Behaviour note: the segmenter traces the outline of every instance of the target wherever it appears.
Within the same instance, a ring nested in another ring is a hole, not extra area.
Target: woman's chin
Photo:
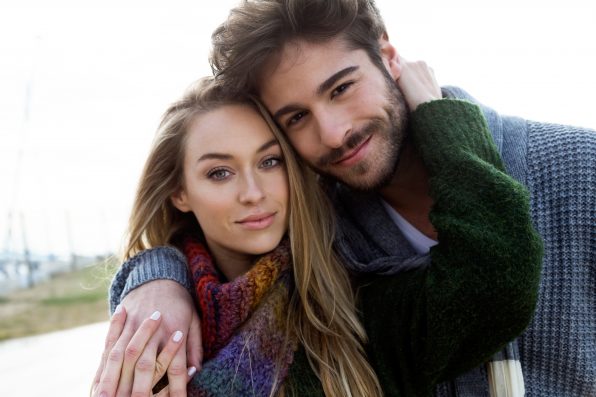
[[[246,239],[243,244],[243,249],[247,254],[256,256],[265,254],[270,252],[274,250],[280,243],[284,235],[276,235],[274,236],[263,236],[258,238],[252,239]]]

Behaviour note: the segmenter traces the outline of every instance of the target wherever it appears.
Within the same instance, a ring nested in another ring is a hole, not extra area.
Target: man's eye
[[[344,92],[354,83],[350,82],[346,82],[348,83],[343,83],[341,84],[333,90],[331,95],[332,97],[332,98],[342,94]]]
[[[227,179],[231,174],[232,173],[228,170],[224,169],[216,169],[212,170],[207,174],[208,178],[217,181],[219,181]]]
[[[307,112],[303,111],[293,115],[292,117],[288,119],[287,124],[289,126],[290,126],[299,122],[302,118],[306,116]]]

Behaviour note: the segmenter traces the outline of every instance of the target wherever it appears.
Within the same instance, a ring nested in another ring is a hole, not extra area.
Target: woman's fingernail
[[[100,395],[100,397],[107,397],[107,393],[105,392],[101,392]]]
[[[122,307],[119,303],[119,306],[118,304],[114,311],[114,315],[118,314],[122,311]]]
[[[160,318],[161,314],[159,311],[155,311],[150,317],[150,319],[154,320],[158,320]]]
[[[188,369],[188,376],[191,377],[196,373],[196,368],[193,366]]]
[[[180,331],[176,331],[173,336],[173,340],[174,342],[178,342],[182,339],[183,335],[184,334]]]

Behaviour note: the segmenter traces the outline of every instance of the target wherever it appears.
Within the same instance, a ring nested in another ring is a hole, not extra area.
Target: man
[[[407,106],[395,84],[400,75],[402,62],[387,36],[380,15],[372,2],[367,0],[301,1],[263,0],[244,2],[214,34],[213,68],[230,87],[258,95],[303,158],[330,181],[330,194],[338,214],[338,247],[347,265],[356,271],[392,274],[429,263],[429,250],[438,237],[428,216],[432,206],[425,166],[407,139]],[[594,243],[596,134],[592,131],[501,116],[490,109],[483,108],[494,138],[509,173],[528,187],[532,196],[532,217],[545,242],[544,268],[538,305],[533,323],[510,349],[518,348],[527,396],[596,396],[596,259]],[[128,311],[152,294],[148,290],[169,281],[154,281],[125,295],[143,282],[167,277],[190,287],[183,269],[166,268],[155,262],[143,261],[143,266],[127,265],[116,277],[112,290],[113,303],[123,298]],[[496,382],[487,375],[495,366],[485,366],[437,388],[437,395],[485,396]],[[454,88],[444,88],[443,96],[473,100],[464,91]],[[178,285],[168,284],[167,291],[182,290]]]

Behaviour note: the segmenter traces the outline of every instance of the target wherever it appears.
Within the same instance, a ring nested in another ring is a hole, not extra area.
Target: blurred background
[[[237,0],[200,1],[196,0],[146,1],[0,0],[0,341],[0,377],[9,395],[30,396],[44,392],[61,396],[86,394],[101,352],[107,319],[106,290],[118,260],[110,259],[119,252],[138,177],[161,114],[192,81],[211,72],[207,62],[211,31],[223,21]],[[405,59],[424,59],[433,67],[440,84],[459,86],[499,112],[542,121],[596,127],[593,96],[596,92],[596,7],[588,0],[552,1],[548,0],[502,1],[489,4],[470,0],[420,1],[376,0],[389,30],[390,39]],[[28,381],[45,375],[44,381]]]

